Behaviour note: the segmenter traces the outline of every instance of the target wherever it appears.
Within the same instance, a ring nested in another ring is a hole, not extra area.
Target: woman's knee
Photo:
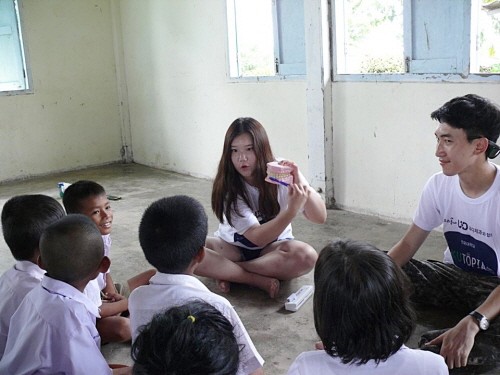
[[[302,255],[304,266],[310,269],[314,268],[316,262],[318,258],[318,255],[315,249],[310,246],[308,246],[303,250]]]
[[[317,253],[313,247],[305,243],[300,242],[292,243],[294,242],[288,244],[289,247],[286,252],[290,252],[288,256],[292,258],[296,263],[298,268],[305,270],[307,272],[314,267],[318,257]]]

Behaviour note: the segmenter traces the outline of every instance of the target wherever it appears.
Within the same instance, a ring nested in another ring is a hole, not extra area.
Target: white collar
[[[95,316],[96,318],[100,317],[99,311],[97,306],[83,293],[69,284],[59,280],[54,279],[46,275],[45,275],[41,282],[41,286],[51,294],[57,294],[83,304],[86,308],[88,312]]]

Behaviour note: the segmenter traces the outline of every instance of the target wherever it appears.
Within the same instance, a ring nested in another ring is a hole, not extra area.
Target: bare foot
[[[220,280],[216,280],[216,283],[219,289],[222,293],[229,293],[230,289],[230,282],[228,281]]]
[[[271,298],[275,298],[278,296],[280,288],[280,281],[277,279],[271,279],[271,281],[269,285],[269,289],[268,291],[269,295]]]

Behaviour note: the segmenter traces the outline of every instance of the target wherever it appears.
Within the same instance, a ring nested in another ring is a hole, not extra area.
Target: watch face
[[[490,324],[487,318],[481,314],[476,311],[474,311],[468,314],[472,316],[476,319],[480,329],[483,330],[483,331],[488,329],[490,325]]]
[[[479,322],[479,325],[482,330],[487,330],[489,327],[489,323],[487,319],[483,317]]]

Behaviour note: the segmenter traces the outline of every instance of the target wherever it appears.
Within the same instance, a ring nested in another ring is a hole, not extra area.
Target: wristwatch
[[[480,329],[484,331],[488,329],[490,324],[488,320],[485,316],[480,313],[476,311],[473,311],[468,314],[473,317],[477,320]]]

